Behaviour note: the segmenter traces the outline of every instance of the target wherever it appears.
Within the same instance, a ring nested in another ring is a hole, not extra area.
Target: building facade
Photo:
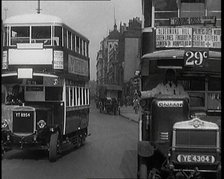
[[[116,22],[113,30],[109,32],[109,35],[101,41],[100,45],[100,49],[97,55],[97,66],[96,64],[97,72],[97,81],[98,91],[100,95],[113,97],[118,98],[122,101],[124,96],[131,95],[129,91],[132,79],[133,79],[135,71],[139,69],[140,57],[140,49],[141,41],[140,43],[141,29],[141,23],[140,18],[134,18],[129,21],[128,27],[125,23],[120,25],[120,29],[118,31]]]

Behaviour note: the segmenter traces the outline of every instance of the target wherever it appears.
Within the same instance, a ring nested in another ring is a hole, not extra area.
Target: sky
[[[129,20],[139,16],[142,20],[142,7],[141,0],[70,0],[66,1],[52,0],[40,0],[41,14],[47,14],[57,16],[61,18],[67,25],[76,30],[85,36],[90,40],[89,52],[90,56],[90,80],[96,80],[96,59],[97,53],[100,47],[100,41],[109,34],[109,30],[113,30],[114,20],[114,16],[119,29],[120,23],[124,23],[128,24]],[[2,0],[2,18],[3,20],[7,17],[24,14],[35,13],[37,12],[38,1],[36,0],[19,1],[11,0]]]

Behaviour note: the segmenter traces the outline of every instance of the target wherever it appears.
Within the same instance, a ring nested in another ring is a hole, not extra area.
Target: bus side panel
[[[53,121],[54,121],[53,124],[58,125],[59,125],[61,131],[63,131],[63,127],[64,111],[64,103],[61,102],[54,105],[54,109],[53,116],[54,114]]]
[[[76,110],[68,111],[66,113],[66,124],[65,133],[67,134],[78,131],[78,129],[82,129],[87,128],[89,120],[89,110],[87,109],[81,109],[83,110],[78,109],[80,110]]]

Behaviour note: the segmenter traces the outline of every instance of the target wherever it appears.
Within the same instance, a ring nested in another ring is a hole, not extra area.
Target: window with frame
[[[83,41],[84,40],[80,39],[80,54],[83,55]]]
[[[7,34],[9,34],[7,32],[8,28],[6,27],[4,27],[3,40],[3,46],[7,46],[8,44]]]
[[[180,7],[180,17],[197,17],[204,16],[205,14],[205,8],[206,10],[205,4],[205,0],[181,0]]]
[[[43,43],[45,45],[51,45],[51,26],[32,26],[31,29],[31,43]]]
[[[69,98],[70,100],[69,95],[69,87],[66,87],[66,106],[69,106]]]
[[[154,25],[157,26],[169,26],[169,18],[174,17],[178,17],[178,8],[176,0],[156,0],[155,2],[154,0],[155,14],[155,20]]]
[[[217,112],[217,111],[221,111],[221,80],[220,78],[210,77],[208,80],[208,94],[207,101],[208,105],[206,106],[208,106],[208,110],[211,110]]]
[[[56,26],[55,25],[54,30],[53,45],[56,46],[62,46],[62,27],[60,26]]]
[[[188,92],[190,99],[190,107],[205,107],[205,79],[203,78],[199,78],[197,79],[188,79],[179,81],[183,86],[186,91]]]
[[[80,53],[80,39],[77,35],[76,37],[76,52],[79,53]]]
[[[68,49],[71,49],[71,33],[72,32],[68,31]]]
[[[87,42],[83,41],[83,55],[86,56],[86,43]]]
[[[81,88],[77,87],[77,106],[80,106],[81,102],[80,104],[80,89]]]
[[[206,1],[207,7],[207,16],[215,16],[216,18],[216,25],[217,27],[221,27],[221,0],[208,0]]]
[[[28,26],[12,26],[11,29],[11,34],[10,36],[11,40],[10,45],[16,45],[18,43],[30,43],[30,27]]]
[[[76,52],[75,51],[76,47],[75,46],[75,36],[76,35],[72,34],[72,51]]]
[[[65,28],[63,28],[63,45],[66,49],[67,47],[67,29]]]

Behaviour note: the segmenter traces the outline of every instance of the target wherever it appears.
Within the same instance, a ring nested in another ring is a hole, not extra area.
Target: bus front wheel
[[[59,140],[59,134],[57,131],[56,133],[52,133],[50,138],[49,149],[49,161],[51,162],[55,162],[57,158],[57,151]]]

